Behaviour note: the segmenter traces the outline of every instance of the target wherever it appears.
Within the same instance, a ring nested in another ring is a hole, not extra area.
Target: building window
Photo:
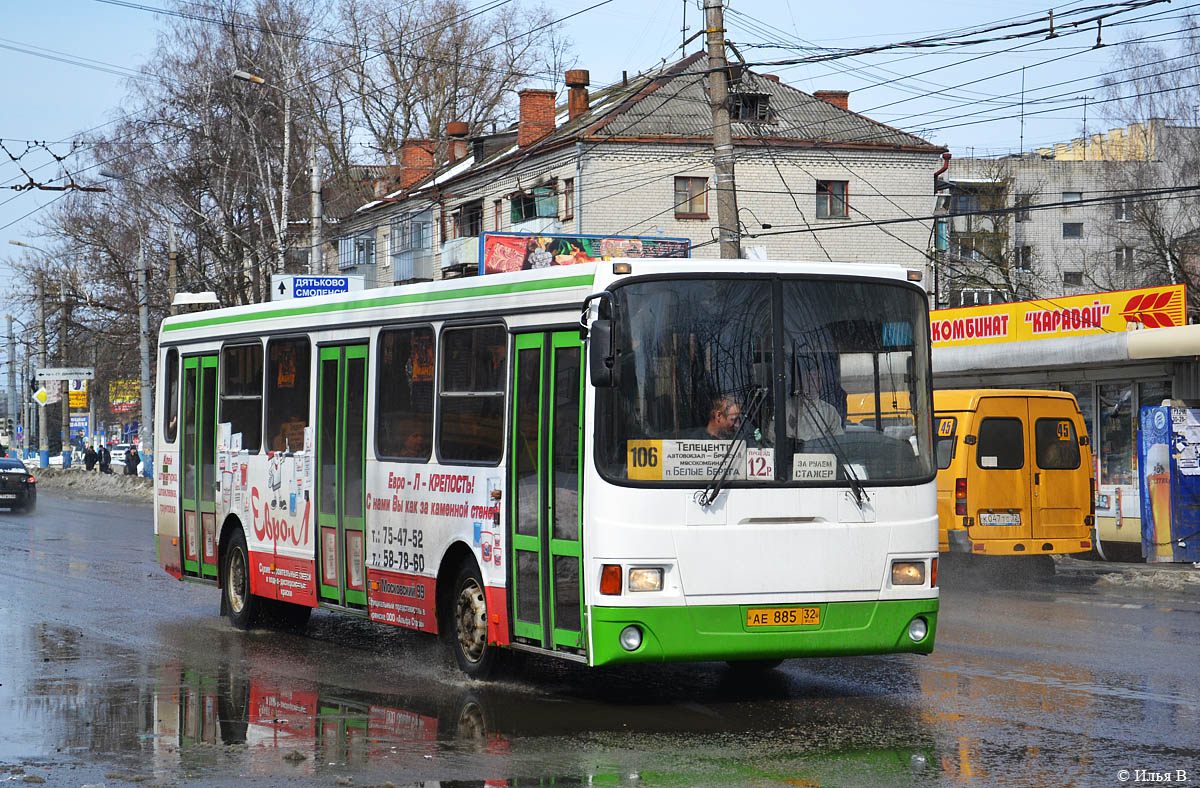
[[[1134,261],[1134,251],[1133,247],[1124,246],[1115,248],[1115,264],[1118,269],[1125,268],[1132,268]]]
[[[1016,221],[1021,222],[1030,221],[1031,215],[1032,195],[1020,195],[1015,199],[1016,217]]]
[[[708,218],[707,198],[708,186],[708,179],[704,177],[674,177],[674,205],[676,218]]]
[[[260,343],[226,347],[222,351],[221,375],[220,421],[231,423],[231,435],[241,435],[241,448],[253,454],[258,452],[261,444],[263,384],[263,349]]]
[[[980,203],[978,192],[961,191],[953,194],[951,200],[951,206],[950,211],[952,215],[974,214],[980,211]]]
[[[818,180],[816,184],[816,218],[848,218],[848,181],[832,181]]]
[[[965,288],[951,296],[953,307],[964,307],[988,305],[1005,303],[1006,299],[1003,294],[995,290],[976,288]]]
[[[520,192],[510,197],[510,220],[513,224],[539,218],[556,218],[558,214],[557,195],[552,187],[538,187],[526,192]]]
[[[1081,271],[1063,271],[1063,284],[1069,286],[1083,286],[1083,275]]]
[[[340,238],[338,242],[339,266],[340,270],[362,266],[375,265],[375,239],[373,231],[369,234],[364,234],[356,236]]]
[[[563,180],[563,219],[569,219],[574,218],[575,212],[575,178],[569,178]]]
[[[1081,239],[1083,236],[1083,223],[1075,222],[1062,223],[1062,237],[1065,239]]]
[[[770,95],[762,93],[731,93],[730,98],[730,120],[736,122],[758,123],[769,122],[772,118],[770,103]]]
[[[1127,197],[1119,197],[1114,203],[1114,218],[1118,221],[1130,221],[1132,212],[1132,200]]]
[[[1033,262],[1032,247],[1027,245],[1017,248],[1015,261],[1017,271],[1024,272],[1031,272],[1033,269]]]
[[[1082,193],[1077,191],[1064,191],[1062,194],[1062,203],[1076,203],[1082,201]]]
[[[482,233],[483,202],[479,200],[461,206],[452,213],[452,238],[477,237]]]

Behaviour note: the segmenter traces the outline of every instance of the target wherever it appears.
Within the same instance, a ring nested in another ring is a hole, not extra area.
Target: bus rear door
[[[973,523],[968,530],[973,549],[979,551],[979,542],[987,540],[1023,540],[1032,537],[1032,516],[1030,493],[1033,471],[1027,457],[1027,434],[1028,408],[1024,397],[981,397],[974,415],[974,455],[967,463],[967,498]]]
[[[212,354],[188,357],[183,360],[183,441],[181,463],[180,504],[183,527],[181,554],[184,576],[217,578],[216,487],[217,392],[218,356]]]
[[[1085,428],[1075,402],[1064,398],[1030,397],[1028,401],[1029,417],[1029,433],[1034,463],[1032,492],[1034,549],[1041,551],[1067,552],[1090,548],[1080,543],[1090,538],[1091,492],[1090,488],[1091,456],[1087,441],[1079,439]],[[1068,540],[1066,545],[1045,546],[1053,540]]]
[[[322,604],[344,607],[366,608],[365,569],[365,462],[367,345],[321,346],[319,361],[317,444],[317,498],[319,599]]]
[[[582,632],[581,539],[582,349],[577,330],[516,335],[515,388],[510,440],[509,517],[509,543],[512,547],[511,574],[513,635],[521,642],[559,652],[585,654]]]

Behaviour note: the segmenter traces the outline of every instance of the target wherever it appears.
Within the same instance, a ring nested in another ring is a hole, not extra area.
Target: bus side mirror
[[[591,381],[596,388],[610,387],[613,385],[614,352],[612,338],[612,321],[605,319],[597,319],[590,324],[589,337],[589,366]]]

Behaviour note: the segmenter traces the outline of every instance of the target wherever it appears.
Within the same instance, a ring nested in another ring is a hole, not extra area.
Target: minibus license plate
[[[820,624],[820,607],[780,607],[776,608],[748,608],[746,624],[748,627],[767,626],[814,626]]]
[[[980,525],[987,526],[1016,526],[1021,524],[1021,518],[1020,513],[982,513],[979,515]]]

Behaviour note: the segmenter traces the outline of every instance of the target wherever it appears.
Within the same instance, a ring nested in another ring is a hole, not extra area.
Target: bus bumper
[[[591,626],[590,658],[593,665],[649,662],[745,660],[841,656],[893,653],[930,653],[934,645],[939,599],[820,603],[821,617],[820,625],[751,627],[747,625],[749,608],[767,605],[676,606],[664,607],[592,607],[589,611]],[[623,630],[632,625],[641,630],[641,644],[633,650],[626,650],[619,639]],[[914,642],[909,635],[909,624],[916,618],[924,619],[927,631],[924,637]]]

